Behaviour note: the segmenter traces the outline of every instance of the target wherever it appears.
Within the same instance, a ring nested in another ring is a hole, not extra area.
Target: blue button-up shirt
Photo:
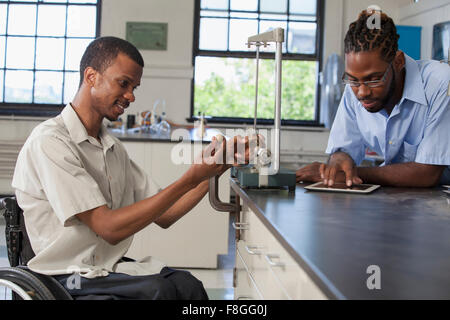
[[[342,151],[350,155],[357,165],[364,159],[366,147],[383,156],[385,161],[383,165],[395,163],[412,162],[447,166],[442,175],[440,183],[450,184],[450,98],[447,94],[450,78],[450,65],[431,60],[425,61],[416,61],[405,54],[405,61],[406,74],[403,95],[389,116],[384,109],[376,113],[367,112],[354,94],[351,87],[347,85],[340,103],[331,131],[326,152],[331,153]]]

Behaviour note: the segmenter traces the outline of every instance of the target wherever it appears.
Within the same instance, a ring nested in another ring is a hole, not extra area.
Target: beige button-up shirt
[[[55,275],[76,272],[87,278],[106,276],[110,271],[134,275],[147,275],[157,273],[164,267],[163,263],[151,257],[147,257],[137,262],[119,262],[131,245],[132,236],[113,246],[94,233],[90,228],[75,217],[76,214],[107,204],[108,208],[115,209],[126,206],[150,196],[149,180],[147,176],[128,156],[121,142],[107,132],[103,125],[100,134],[101,143],[89,135],[70,104],[68,104],[59,115],[40,124],[31,133],[18,156],[12,184],[15,189],[18,203],[23,210],[26,227],[35,256],[27,265],[32,270],[44,274]]]

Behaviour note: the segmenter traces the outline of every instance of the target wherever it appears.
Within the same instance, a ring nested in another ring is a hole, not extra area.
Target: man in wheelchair
[[[201,160],[192,165],[181,178],[157,194],[151,195],[147,176],[128,156],[120,141],[108,133],[103,123],[104,117],[114,122],[135,99],[135,90],[140,84],[144,63],[142,57],[136,48],[127,41],[112,37],[105,37],[94,40],[87,48],[80,62],[80,85],[74,99],[62,110],[61,114],[38,125],[29,136],[18,157],[12,184],[15,190],[18,204],[22,208],[28,236],[35,255],[26,265],[34,272],[51,276],[59,281],[74,299],[208,299],[207,295],[201,282],[186,271],[171,269],[153,257],[148,257],[138,261],[131,261],[124,258],[135,233],[153,222],[166,229],[183,216],[201,200],[208,191],[208,178],[221,174],[230,167],[213,150],[224,150],[226,144],[214,139],[202,154]]]

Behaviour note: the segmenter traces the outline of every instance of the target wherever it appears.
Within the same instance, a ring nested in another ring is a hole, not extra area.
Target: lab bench
[[[230,178],[230,184],[241,206],[234,225],[236,232],[236,265],[234,271],[235,299],[450,299],[450,199],[439,187],[427,189],[383,187],[368,195],[325,192],[312,192],[304,189],[305,184],[297,184],[295,193],[285,190],[251,189],[242,188],[235,178]]]

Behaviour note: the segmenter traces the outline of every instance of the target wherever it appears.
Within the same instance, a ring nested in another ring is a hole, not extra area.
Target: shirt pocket
[[[399,157],[399,162],[413,162],[415,161],[418,145],[419,144],[414,145],[407,142],[403,142],[403,144]]]

